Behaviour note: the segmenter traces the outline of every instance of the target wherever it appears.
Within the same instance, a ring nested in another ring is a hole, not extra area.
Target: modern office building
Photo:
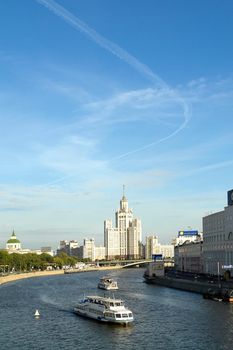
[[[224,275],[233,275],[233,190],[229,190],[227,194],[228,205],[222,211],[211,214],[203,217],[203,254],[204,272],[217,275],[217,274]]]
[[[132,209],[129,208],[127,199],[125,196],[123,190],[123,195],[120,201],[120,208],[116,211],[115,216],[115,227],[113,227],[111,219],[104,222],[104,239],[106,250],[106,258],[110,260],[119,257],[120,259],[133,258],[138,258],[140,254],[141,234],[141,220],[139,219],[133,218],[133,214]]]

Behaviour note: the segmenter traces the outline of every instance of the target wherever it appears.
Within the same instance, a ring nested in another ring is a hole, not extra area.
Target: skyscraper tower
[[[125,195],[125,186],[123,186],[123,193],[122,197],[120,201],[120,208],[115,213],[115,229],[113,226],[111,220],[105,220],[104,225],[104,237],[106,252],[106,258],[109,260],[119,258],[124,259],[128,258],[131,259],[135,259],[140,258],[141,231],[141,219],[134,219],[132,209],[130,209],[128,205],[128,201]]]
[[[120,209],[115,213],[116,223],[116,228],[117,228],[119,232],[120,250],[120,257],[123,258],[127,258],[128,254],[128,248],[127,250],[128,244],[128,233],[127,231],[133,219],[133,214],[131,209],[129,209],[128,205],[128,201],[126,197],[125,196],[125,187],[123,184],[123,195],[121,200],[120,201]]]

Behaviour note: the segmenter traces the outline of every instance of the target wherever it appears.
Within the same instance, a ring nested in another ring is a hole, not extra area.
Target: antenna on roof
[[[123,198],[125,195],[125,185],[123,183]]]

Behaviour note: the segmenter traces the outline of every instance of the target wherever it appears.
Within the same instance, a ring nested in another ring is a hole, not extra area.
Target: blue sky
[[[232,148],[233,144],[233,88],[232,1],[138,0],[117,1],[113,0],[22,0],[0,1],[0,120],[1,124],[0,153],[0,241],[1,247],[14,228],[25,247],[57,246],[60,239],[78,239],[81,244],[84,237],[94,237],[98,244],[103,243],[103,220],[109,218],[114,219],[114,212],[118,207],[124,183],[126,187],[126,194],[135,216],[142,218],[143,236],[156,233],[164,244],[176,235],[178,230],[187,228],[202,229],[202,217],[208,213],[220,210],[226,205],[226,191],[233,188],[232,172],[233,168]]]

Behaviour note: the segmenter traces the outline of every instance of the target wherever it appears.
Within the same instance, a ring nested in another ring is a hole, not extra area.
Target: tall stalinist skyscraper
[[[115,216],[115,228],[113,228],[111,220],[106,220],[104,223],[104,230],[106,253],[106,259],[114,259],[115,257],[136,259],[139,258],[139,247],[141,240],[141,220],[137,219],[133,219],[133,214],[132,209],[129,208],[127,199],[124,192],[124,185],[123,188],[123,195],[120,201],[120,209],[116,211]]]

